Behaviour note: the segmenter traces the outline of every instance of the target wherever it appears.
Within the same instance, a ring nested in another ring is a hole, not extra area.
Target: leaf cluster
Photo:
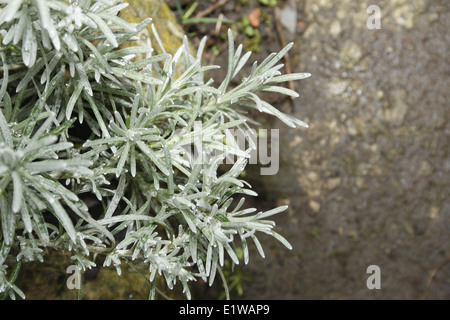
[[[82,269],[95,267],[97,255],[103,256],[103,266],[115,266],[119,274],[124,263],[135,263],[148,268],[151,283],[157,274],[162,275],[171,289],[178,280],[190,298],[188,282],[202,278],[211,285],[227,259],[240,263],[234,249],[238,239],[242,246],[244,263],[249,261],[248,240],[252,240],[263,257],[264,251],[257,237],[259,233],[269,234],[289,248],[290,244],[273,230],[274,222],[266,218],[286,210],[285,205],[262,213],[245,207],[243,195],[257,196],[247,182],[240,178],[255,143],[247,132],[252,128],[245,112],[254,109],[275,116],[291,127],[307,125],[303,122],[282,112],[258,97],[257,92],[266,91],[295,96],[299,94],[278,85],[283,82],[309,77],[306,73],[282,75],[280,61],[293,44],[269,56],[261,63],[254,63],[250,74],[235,88],[229,85],[249,60],[250,53],[243,54],[242,46],[234,47],[233,34],[229,31],[229,58],[226,79],[216,88],[212,79],[204,80],[205,72],[218,67],[202,65],[201,58],[206,39],[201,42],[196,55],[191,54],[186,40],[173,56],[168,54],[153,55],[151,46],[124,47],[152,22],[149,18],[135,25],[122,20],[117,14],[127,5],[118,0],[86,0],[70,1],[54,0],[10,1],[0,0],[1,69],[0,102],[0,240],[0,293],[24,295],[14,284],[15,272],[8,279],[7,260],[13,258],[18,263],[43,259],[48,248],[70,252],[75,263]],[[223,139],[228,129],[238,130],[244,135],[250,147],[245,151]],[[220,165],[228,154],[238,159],[226,173],[220,172]],[[196,148],[211,156],[198,158],[189,151]],[[96,206],[87,205],[93,198]]]

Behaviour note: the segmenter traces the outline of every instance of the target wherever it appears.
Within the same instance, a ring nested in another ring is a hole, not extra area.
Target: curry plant
[[[266,91],[297,96],[295,92],[278,84],[308,77],[307,73],[281,75],[280,59],[291,49],[292,44],[269,56],[261,63],[254,62],[250,73],[234,88],[229,85],[249,60],[250,53],[243,54],[242,46],[235,47],[232,32],[227,32],[229,41],[227,74],[223,82],[216,87],[213,80],[204,78],[206,72],[218,66],[203,66],[201,59],[206,40],[202,40],[195,55],[190,52],[187,39],[174,55],[164,53],[155,55],[151,46],[130,46],[127,42],[136,40],[139,33],[151,23],[151,18],[135,24],[120,19],[119,12],[128,5],[119,0],[20,0],[12,1],[0,0],[0,59],[1,71],[0,100],[0,293],[14,299],[17,294],[24,299],[24,294],[14,283],[21,263],[37,260],[43,261],[48,248],[70,253],[75,264],[81,269],[91,268],[101,261],[104,266],[114,265],[120,275],[123,265],[146,267],[149,272],[149,281],[154,284],[156,275],[163,277],[171,289],[178,280],[189,299],[189,282],[201,278],[211,285],[227,259],[239,264],[236,249],[242,250],[244,264],[249,262],[248,240],[252,240],[263,257],[264,251],[257,237],[261,233],[269,234],[289,248],[289,242],[273,230],[275,223],[268,218],[285,210],[286,205],[262,213],[245,206],[245,196],[258,196],[241,177],[255,144],[249,133],[253,124],[246,114],[252,108],[275,116],[291,127],[307,125],[303,122],[282,112],[258,96],[257,92]],[[223,138],[229,128],[241,132],[250,147],[243,149]],[[228,170],[221,170],[222,161],[231,154],[236,160]]]

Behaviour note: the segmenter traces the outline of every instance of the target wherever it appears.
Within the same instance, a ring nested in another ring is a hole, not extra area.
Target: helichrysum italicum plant
[[[261,64],[254,63],[250,74],[237,86],[229,89],[229,84],[250,58],[250,53],[242,54],[242,46],[234,47],[233,36],[229,31],[229,58],[226,79],[216,88],[212,80],[204,81],[204,72],[216,67],[201,65],[204,39],[195,55],[190,54],[187,42],[174,54],[152,55],[151,46],[120,46],[131,40],[150,23],[150,18],[134,25],[125,21],[117,14],[127,5],[118,0],[18,0],[12,1],[0,0],[0,63],[1,67],[0,104],[0,240],[0,294],[25,296],[14,283],[21,263],[36,260],[43,261],[47,249],[51,248],[71,253],[75,264],[82,270],[96,265],[96,256],[103,256],[104,266],[114,265],[120,275],[121,266],[131,263],[148,267],[150,282],[154,283],[157,273],[164,277],[170,289],[179,280],[186,295],[190,297],[188,282],[200,277],[211,284],[227,258],[240,263],[235,253],[236,239],[240,239],[245,263],[249,260],[247,240],[252,239],[263,257],[264,252],[257,238],[258,231],[271,235],[290,248],[290,243],[272,230],[275,223],[266,218],[285,210],[285,206],[254,214],[256,209],[243,209],[244,199],[234,200],[239,194],[256,195],[240,177],[252,149],[243,150],[223,139],[225,129],[239,130],[253,146],[245,109],[252,108],[275,116],[290,126],[306,126],[303,122],[281,112],[255,94],[262,90],[297,96],[296,92],[276,85],[282,82],[309,77],[307,73],[281,75],[279,61],[293,45],[267,57]],[[237,157],[230,170],[220,174],[219,167],[227,154]],[[95,197],[102,208],[100,214],[86,204],[87,196]],[[200,147],[202,151],[196,156],[186,150]],[[15,261],[15,268],[7,267],[7,261]]]

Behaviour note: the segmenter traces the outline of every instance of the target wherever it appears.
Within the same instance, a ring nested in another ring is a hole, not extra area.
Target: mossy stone
[[[175,15],[163,0],[149,0],[145,1],[135,0],[128,0],[124,2],[129,3],[129,6],[121,11],[121,17],[126,20],[132,23],[138,23],[147,18],[151,18],[163,45],[167,53],[174,54],[183,42],[184,31],[179,24]],[[153,34],[151,26],[150,24],[149,26],[138,34],[140,39],[135,43],[130,43],[127,45],[142,45],[146,46],[148,43],[148,39],[150,39],[153,48],[157,54],[162,53]]]

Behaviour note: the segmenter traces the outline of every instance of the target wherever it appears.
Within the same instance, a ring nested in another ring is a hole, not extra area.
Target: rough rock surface
[[[291,111],[309,124],[311,128],[294,130],[276,122],[281,131],[281,168],[277,175],[266,177],[261,190],[268,203],[290,204],[289,213],[278,217],[277,230],[291,242],[294,248],[292,252],[268,239],[264,243],[268,248],[264,261],[255,253],[243,270],[252,279],[244,282],[244,299],[450,299],[450,293],[450,180],[449,74],[450,18],[449,3],[445,1],[373,1],[381,9],[381,29],[367,29],[367,3],[355,1],[297,1],[298,16],[303,18],[307,26],[304,33],[293,36],[297,45],[295,72],[311,72],[313,77],[296,84],[300,94]],[[381,270],[381,290],[369,290],[366,286],[368,265],[378,265]]]

